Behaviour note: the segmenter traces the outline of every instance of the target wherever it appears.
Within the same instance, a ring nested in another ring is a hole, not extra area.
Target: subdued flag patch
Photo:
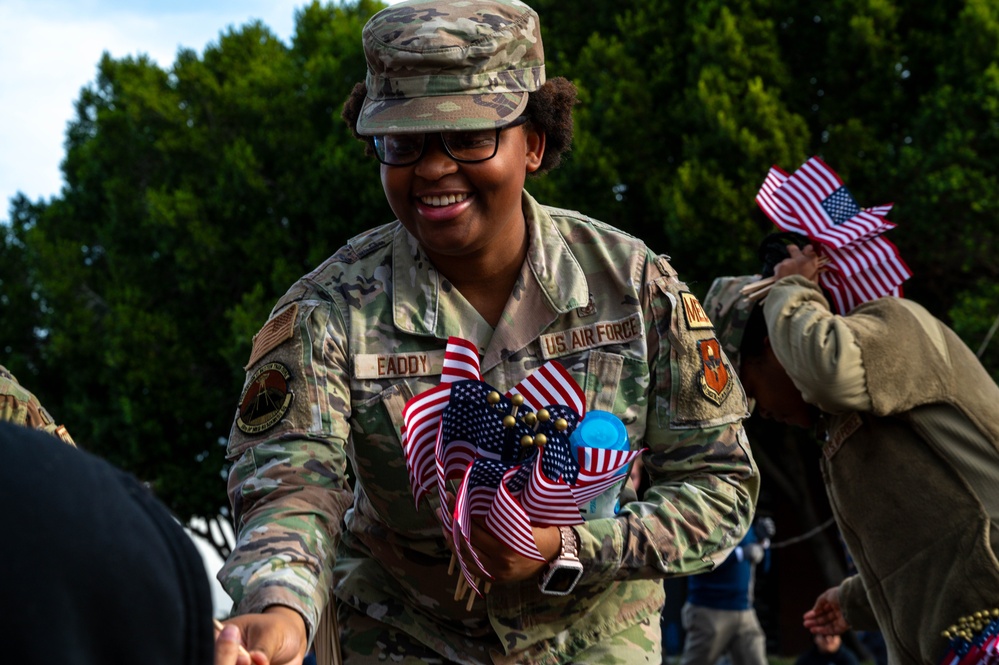
[[[292,305],[267,321],[258,333],[254,337],[250,357],[243,370],[247,370],[268,353],[285,341],[293,336],[293,329],[297,319],[298,307],[297,302]]]

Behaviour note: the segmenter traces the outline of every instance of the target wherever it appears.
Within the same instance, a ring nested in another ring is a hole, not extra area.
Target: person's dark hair
[[[545,134],[546,139],[545,150],[540,167],[533,175],[537,175],[550,171],[559,165],[564,154],[571,150],[573,131],[572,107],[577,103],[577,90],[574,84],[563,77],[556,77],[546,81],[538,90],[529,93],[527,106],[524,112],[534,129]],[[354,137],[364,142],[366,146],[366,154],[373,156],[373,150],[369,138],[358,134],[356,125],[367,90],[365,83],[360,82],[355,85],[343,106],[341,117],[346,123]]]
[[[765,236],[758,249],[758,256],[763,265],[760,271],[761,277],[766,278],[773,276],[776,265],[790,256],[787,247],[792,244],[800,248],[804,247],[812,242],[808,237],[802,234],[793,232],[775,232]]]
[[[763,312],[763,307],[757,303],[753,307],[746,322],[739,351],[741,364],[758,359],[762,357],[765,349],[764,339],[769,335]]]

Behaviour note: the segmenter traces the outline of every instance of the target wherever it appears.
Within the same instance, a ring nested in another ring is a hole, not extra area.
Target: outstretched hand
[[[792,275],[801,275],[812,281],[817,283],[820,266],[819,257],[813,246],[809,245],[799,249],[796,245],[791,244],[787,246],[789,257],[776,265],[774,269],[774,274],[777,279]]]
[[[223,630],[216,635],[216,665],[302,665],[307,646],[305,622],[297,611],[285,606],[270,606],[263,613],[239,615],[228,619]],[[240,634],[243,638],[241,645],[238,641]],[[236,639],[235,649],[233,643],[234,634]],[[246,650],[240,654],[240,646]],[[237,628],[235,634],[230,628]]]
[[[218,623],[215,633],[215,652],[214,665],[254,665],[250,655],[242,645],[240,630],[237,626],[230,624],[220,628]]]
[[[820,594],[812,608],[803,615],[803,625],[814,634],[832,635],[844,633],[851,628],[843,615],[840,603],[839,588],[833,587]]]

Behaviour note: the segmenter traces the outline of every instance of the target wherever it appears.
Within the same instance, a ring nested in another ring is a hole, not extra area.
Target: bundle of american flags
[[[442,510],[457,550],[470,552],[477,569],[483,569],[470,543],[472,518],[481,518],[489,533],[526,558],[544,560],[534,541],[532,526],[556,526],[581,524],[580,507],[620,480],[620,473],[641,451],[624,451],[582,447],[574,452],[568,438],[587,412],[584,392],[558,361],[548,361],[504,394],[481,380],[477,347],[462,338],[449,338],[439,385],[408,400],[403,410],[403,443],[412,490],[417,504],[436,488],[442,505],[446,508],[450,481],[458,481],[453,514]],[[459,556],[463,577],[460,581],[479,594],[479,580],[470,573],[470,562]],[[456,547],[461,541],[468,547]]]
[[[758,206],[782,230],[807,235],[820,257],[823,267],[819,275],[819,284],[832,296],[834,308],[844,316],[860,303],[889,295],[902,296],[901,284],[913,274],[900,256],[897,247],[881,235],[896,226],[885,219],[893,204],[861,209],[836,173],[817,157],[812,157],[790,175],[775,165],[770,170],[756,197]]]
[[[943,633],[949,640],[948,651],[941,661],[941,665],[999,665],[999,607],[978,612],[974,615],[962,618],[959,622]]]

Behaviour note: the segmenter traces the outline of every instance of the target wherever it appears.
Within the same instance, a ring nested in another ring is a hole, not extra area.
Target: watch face
[[[582,565],[578,562],[572,561],[559,561],[548,572],[545,576],[541,584],[541,590],[546,593],[556,595],[565,595],[572,591],[579,579],[582,575],[583,571]]]

